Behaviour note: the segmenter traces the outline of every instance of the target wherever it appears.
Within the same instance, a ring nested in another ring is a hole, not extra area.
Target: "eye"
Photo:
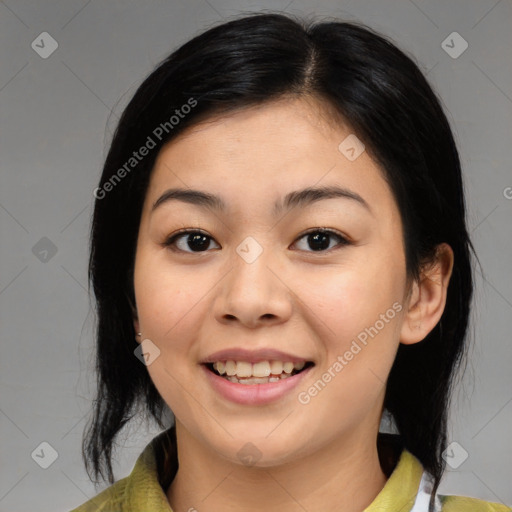
[[[340,234],[330,229],[316,228],[311,230],[310,230],[297,239],[299,241],[306,237],[306,243],[310,245],[314,252],[325,252],[325,249],[330,249],[330,238],[334,237],[339,240],[337,246],[343,246],[350,245],[351,242],[346,238]],[[313,251],[305,251],[309,253]]]
[[[173,235],[166,240],[163,245],[171,248],[171,250],[178,252],[198,253],[207,251],[213,238],[200,230],[184,229]],[[338,246],[345,246],[352,243],[340,234],[330,229],[318,228],[314,228],[300,236],[295,243],[307,237],[306,242],[312,247],[312,251],[305,252],[325,252],[326,249],[332,248],[329,239],[333,237],[338,240]]]
[[[193,253],[204,252],[210,244],[210,240],[214,239],[201,231],[188,229],[186,230],[182,230],[176,234],[173,235],[165,241],[163,245],[166,247],[171,247],[171,250]],[[187,252],[186,247],[190,248],[191,250]],[[185,239],[183,243],[181,239]],[[178,249],[173,248],[178,246]]]

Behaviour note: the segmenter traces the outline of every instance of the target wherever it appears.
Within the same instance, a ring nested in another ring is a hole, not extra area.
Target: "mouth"
[[[212,373],[232,383],[247,385],[260,385],[279,382],[285,380],[306,370],[315,365],[312,361],[303,361],[297,362],[273,360],[266,360],[253,363],[245,361],[224,360],[220,360],[212,363],[203,363],[204,366]]]

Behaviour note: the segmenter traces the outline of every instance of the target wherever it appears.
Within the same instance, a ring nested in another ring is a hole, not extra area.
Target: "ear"
[[[448,287],[453,268],[454,257],[452,248],[446,242],[437,246],[435,260],[422,270],[420,282],[414,280],[407,304],[407,310],[404,316],[401,329],[400,342],[407,345],[417,343],[423,340],[438,323],[444,311]]]

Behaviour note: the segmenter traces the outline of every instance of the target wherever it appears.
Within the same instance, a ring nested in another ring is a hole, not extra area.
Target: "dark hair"
[[[418,279],[423,264],[432,260],[438,243],[447,242],[453,250],[455,260],[442,319],[421,343],[400,345],[387,384],[384,407],[392,416],[405,446],[434,477],[436,491],[445,467],[442,455],[447,439],[447,418],[452,384],[464,352],[473,286],[470,249],[474,252],[466,227],[465,202],[459,157],[450,127],[439,101],[415,62],[387,39],[361,24],[335,21],[308,22],[280,14],[255,13],[215,26],[184,44],[164,60],[139,87],[120,118],[105,163],[96,196],[92,226],[89,276],[97,302],[97,357],[98,387],[93,419],[84,435],[83,451],[86,467],[114,483],[111,461],[113,443],[121,428],[135,415],[138,404],[163,428],[162,415],[165,405],[143,364],[133,355],[137,345],[133,325],[134,294],[133,281],[134,258],[142,207],[154,161],[161,147],[191,125],[220,113],[229,112],[288,96],[316,97],[342,116],[381,168],[399,207],[403,223],[407,277]],[[155,145],[144,159],[129,161],[134,152],[150,141]]]

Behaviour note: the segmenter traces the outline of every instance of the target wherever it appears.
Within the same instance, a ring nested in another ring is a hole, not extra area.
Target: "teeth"
[[[254,363],[252,366],[252,374],[256,377],[269,377],[271,373],[270,363],[267,361],[260,361],[262,362]]]
[[[226,366],[224,362],[223,362],[220,361],[213,364],[214,369],[219,372],[220,375],[224,375],[226,372]]]
[[[230,376],[224,377],[231,382],[236,383],[248,385],[261,384],[265,384],[273,382],[278,382],[291,376],[292,375],[284,373],[279,377],[260,377],[242,378],[238,379],[237,376]]]
[[[273,361],[262,361],[252,364],[245,361],[238,361],[229,360],[225,361],[218,361],[213,363],[213,367],[220,375],[224,375],[227,379],[233,382],[238,382],[238,379],[243,379],[245,383],[249,384],[261,380],[264,382],[276,382],[279,380],[290,376],[295,369],[296,373],[304,368],[306,362],[298,362],[294,363],[289,361],[285,362],[272,360]]]
[[[283,371],[288,374],[292,372],[294,367],[294,363],[290,362],[285,362],[283,365]]]
[[[280,361],[271,361],[270,365],[271,373],[271,374],[275,375],[279,375],[282,373],[283,369],[283,363]]]
[[[251,363],[238,361],[237,363],[236,361],[236,376],[239,377],[251,377],[252,373],[252,365]]]
[[[225,362],[225,369],[228,376],[234,376],[236,373],[237,366],[236,362],[229,360]]]

